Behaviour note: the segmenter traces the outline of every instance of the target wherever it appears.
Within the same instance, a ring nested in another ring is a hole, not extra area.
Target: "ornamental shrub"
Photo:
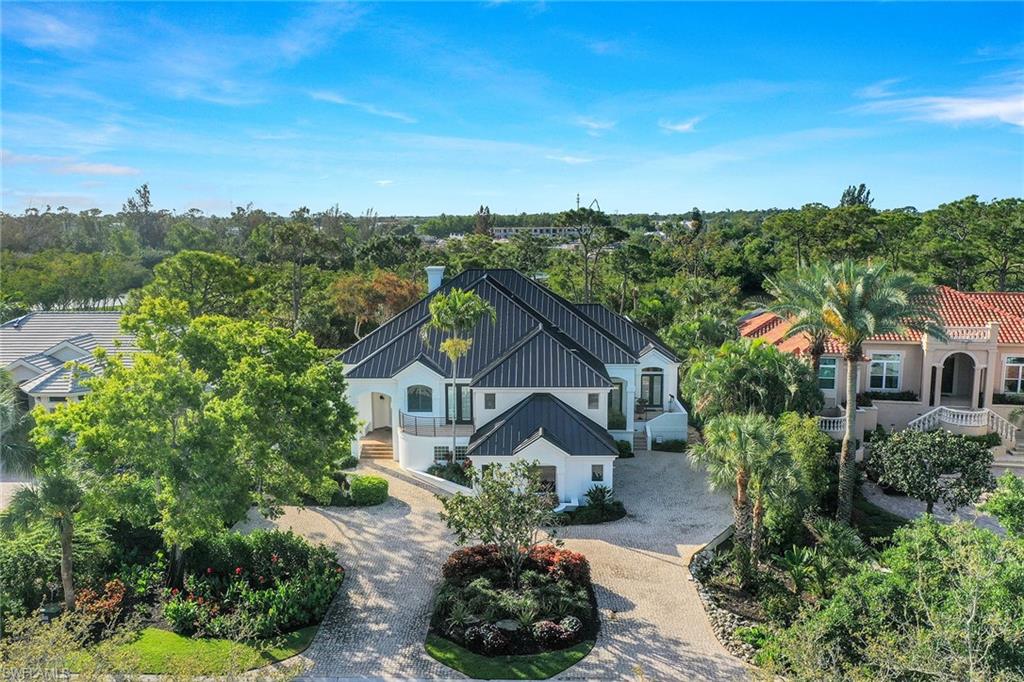
[[[559,548],[553,545],[548,544],[536,546],[532,549],[527,559],[526,568],[542,572],[546,572],[557,580],[565,579],[579,586],[585,587],[591,584],[591,575],[589,562],[583,554]]]
[[[373,475],[350,475],[348,478],[350,485],[349,495],[353,505],[358,506],[371,506],[381,504],[388,499],[388,483],[386,479]]]
[[[533,636],[538,643],[548,648],[556,646],[564,641],[566,633],[564,629],[558,624],[549,620],[543,620],[534,623],[531,629]]]
[[[582,632],[583,624],[581,619],[572,615],[563,617],[559,624],[564,633],[565,638],[570,641],[575,641]]]

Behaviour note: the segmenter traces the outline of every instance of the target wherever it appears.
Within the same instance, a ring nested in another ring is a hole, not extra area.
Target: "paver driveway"
[[[727,498],[708,492],[702,475],[687,466],[684,455],[665,453],[641,453],[635,458],[616,462],[616,491],[630,513],[625,520],[597,526],[573,526],[560,530],[568,548],[584,552],[590,560],[603,626],[591,655],[559,676],[563,679],[723,680],[747,678],[746,667],[722,648],[712,632],[686,568],[690,555],[730,523]],[[460,675],[428,658],[423,649],[431,601],[442,561],[455,545],[437,515],[439,505],[431,491],[398,469],[386,467],[392,499],[380,507],[365,509],[290,509],[272,523],[256,519],[248,524],[288,528],[335,549],[348,572],[342,591],[306,655],[313,665],[308,678],[454,678]]]

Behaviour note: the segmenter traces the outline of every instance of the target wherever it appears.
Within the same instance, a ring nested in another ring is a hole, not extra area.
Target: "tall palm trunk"
[[[736,492],[734,504],[734,533],[733,552],[736,570],[742,586],[746,585],[749,580],[750,572],[750,563],[751,511],[748,490],[749,476],[747,470],[741,469],[736,473]]]
[[[763,538],[763,529],[764,507],[761,494],[755,496],[752,509],[752,524],[750,542],[750,552],[752,561],[756,563],[759,559],[762,552]]]
[[[861,348],[850,348],[846,355],[846,397],[844,434],[840,453],[837,519],[849,524],[851,518],[854,480],[854,457],[855,453],[850,451],[854,444],[854,437],[856,418],[856,393],[858,366]]]
[[[457,373],[458,357],[452,358],[452,402],[451,406],[452,418],[452,446],[449,460],[451,464],[455,462],[456,444],[456,425],[458,417],[458,413],[459,403],[457,387]]]
[[[59,525],[61,552],[61,577],[64,599],[65,610],[69,612],[75,609],[75,593],[73,579],[73,550],[72,541],[74,528],[72,518],[62,518]]]

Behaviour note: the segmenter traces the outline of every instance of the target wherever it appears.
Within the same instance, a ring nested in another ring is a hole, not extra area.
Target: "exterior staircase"
[[[640,451],[645,451],[649,449],[647,439],[646,430],[639,430],[634,432],[633,437],[633,447],[634,453]]]
[[[360,458],[372,460],[393,460],[393,454],[392,443],[390,435],[390,429],[385,433],[372,432],[360,440]]]

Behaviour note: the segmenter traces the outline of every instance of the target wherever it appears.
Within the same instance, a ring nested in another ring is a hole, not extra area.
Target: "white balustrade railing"
[[[990,327],[986,326],[954,326],[945,328],[948,339],[952,341],[969,342],[986,342],[991,340],[992,331]]]
[[[997,433],[1005,445],[1012,447],[1016,441],[1017,427],[996,413],[989,409],[969,410],[962,410],[941,406],[911,420],[908,424],[907,429],[922,431],[931,431],[943,425],[962,427],[985,427],[990,432]]]
[[[1007,420],[994,411],[988,410],[988,424],[989,430],[999,434],[1004,444],[1011,448],[1016,446],[1018,427]]]
[[[829,433],[844,432],[846,424],[846,416],[834,417],[825,417],[819,416],[818,421],[819,429],[825,432]]]

